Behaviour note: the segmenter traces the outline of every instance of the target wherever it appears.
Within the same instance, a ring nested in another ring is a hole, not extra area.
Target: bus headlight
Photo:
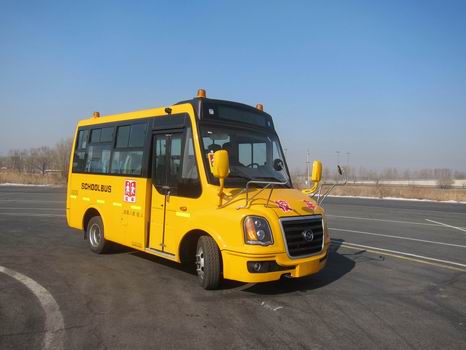
[[[273,236],[269,225],[266,219],[256,216],[247,216],[244,221],[244,235],[245,243],[255,245],[263,245],[265,246],[273,244]]]

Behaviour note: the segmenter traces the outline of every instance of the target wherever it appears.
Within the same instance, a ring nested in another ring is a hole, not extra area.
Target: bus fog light
[[[293,270],[297,267],[295,266],[284,266],[280,265],[275,261],[248,261],[247,264],[247,269],[249,273],[265,273],[281,271],[288,271]]]

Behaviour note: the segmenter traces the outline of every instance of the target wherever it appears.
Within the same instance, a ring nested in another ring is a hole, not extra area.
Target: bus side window
[[[112,174],[129,175],[135,175],[139,176],[142,175],[143,148],[146,134],[146,123],[138,123],[140,124],[127,125],[118,127],[115,148],[113,152],[110,171]]]
[[[181,153],[182,149],[181,145],[182,141],[182,134],[174,134],[171,138],[169,165],[169,186],[176,187],[178,180],[180,176],[181,164]]]
[[[159,134],[154,136],[154,144],[153,171],[152,175],[154,185],[160,193],[163,193],[162,188],[168,185],[171,190],[171,194],[182,197],[197,198],[201,193],[201,186],[194,148],[192,134],[192,130],[189,126],[185,131],[184,138],[182,133],[164,134]]]
[[[114,131],[115,127],[105,127],[103,128],[96,128],[91,130],[90,135],[90,141],[87,147],[85,167],[83,172],[101,174],[107,174],[110,170],[110,161]]]
[[[154,165],[153,176],[155,179],[154,184],[157,186],[162,186],[166,185],[167,179],[166,162],[167,142],[166,138],[161,135],[157,135],[155,139],[155,144]]]
[[[75,150],[73,159],[73,163],[72,172],[83,172],[85,167],[86,161],[86,152],[89,136],[89,130],[80,130],[78,133]]]
[[[109,172],[110,159],[111,151],[111,145],[90,145],[88,149],[87,156],[85,171],[91,173],[99,173],[104,174]]]
[[[185,134],[185,140],[182,154],[181,171],[178,178],[178,196],[188,197],[195,198],[200,196],[202,190],[200,181],[198,168],[195,154],[194,150],[194,146],[191,127],[187,127]]]

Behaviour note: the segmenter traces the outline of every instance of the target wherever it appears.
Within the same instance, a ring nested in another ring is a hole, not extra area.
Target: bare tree
[[[0,169],[7,168],[8,166],[8,158],[5,156],[0,156]]]
[[[31,163],[36,170],[40,171],[43,176],[46,172],[49,168],[52,163],[53,156],[53,152],[49,147],[45,146],[41,146],[41,147],[35,149],[31,149],[30,153],[31,159]]]
[[[8,158],[8,167],[18,172],[22,172],[24,170],[25,160],[25,156],[24,151],[23,151],[17,149],[9,151]]]
[[[66,139],[63,139],[55,145],[55,147],[53,151],[54,155],[54,166],[57,170],[61,170],[62,176],[67,177],[70,160],[70,155],[73,141],[71,137]]]
[[[329,168],[328,167],[324,167],[323,172],[323,178],[325,180],[323,181],[328,180],[331,178],[331,172]]]
[[[466,173],[462,171],[456,171],[458,170],[454,171],[454,176],[453,174],[454,179],[466,179]]]

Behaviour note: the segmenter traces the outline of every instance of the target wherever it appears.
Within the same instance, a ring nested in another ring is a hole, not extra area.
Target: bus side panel
[[[73,199],[77,196],[72,193],[71,178],[72,180],[72,172],[74,157],[74,153],[76,146],[78,132],[78,128],[76,128],[74,136],[73,141],[72,147],[70,151],[70,159],[68,173],[68,177],[66,201],[66,217],[68,226],[77,228],[81,228],[74,225],[73,219],[71,215],[70,209],[75,206],[75,202]]]
[[[113,189],[116,184],[115,182],[116,178],[110,176],[74,173],[69,177],[69,185],[68,196],[69,203],[68,216],[69,225],[74,228],[83,229],[83,225],[84,217],[88,209],[92,208],[98,211],[104,222],[105,235],[107,239],[114,241],[118,239],[120,227],[121,227],[122,207],[113,206],[115,196]]]
[[[78,229],[83,229],[83,221],[84,215],[86,211],[89,207],[90,199],[87,202],[86,195],[81,189],[81,183],[87,182],[83,174],[70,174],[68,181],[67,206],[67,218],[69,226]]]
[[[119,239],[118,243],[141,250],[145,249],[145,242],[147,223],[149,218],[147,208],[150,208],[150,196],[147,192],[151,190],[151,183],[149,179],[145,178],[117,177],[119,183],[113,190],[122,204],[123,229],[123,236]]]
[[[127,246],[143,250],[144,246],[146,223],[146,216],[145,212],[147,197],[148,179],[105,175],[79,174],[74,173],[70,178],[68,221],[71,227],[83,229],[84,215],[89,208],[94,208],[99,212],[103,220],[106,239]]]

